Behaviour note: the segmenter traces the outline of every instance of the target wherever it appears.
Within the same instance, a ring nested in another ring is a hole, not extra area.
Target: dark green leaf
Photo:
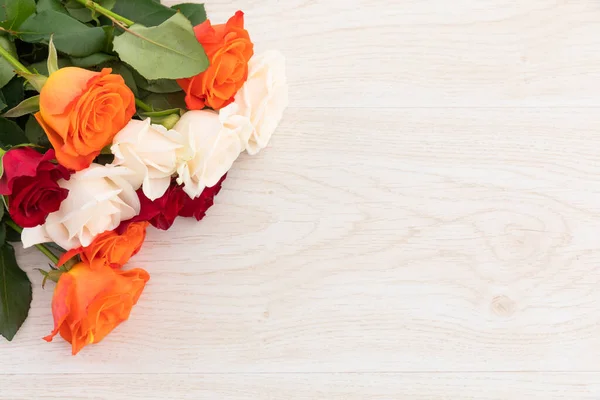
[[[129,28],[135,34],[127,33],[114,38],[114,48],[122,60],[138,71],[141,75],[150,80],[163,79],[175,79],[193,76],[205,70],[209,65],[207,57],[202,47],[194,35],[191,24],[183,15],[178,13],[159,26],[149,28],[135,24]]]
[[[183,4],[173,5],[171,8],[176,10],[180,12],[189,19],[191,23],[195,26],[200,24],[205,21],[207,17],[205,9],[204,4],[187,3],[181,3]]]
[[[13,121],[2,117],[0,117],[0,147],[5,149],[10,146],[13,146],[29,142],[26,136],[24,131]]]
[[[34,113],[39,111],[40,96],[36,95],[28,98],[24,100],[15,107],[11,108],[5,113],[2,116],[6,118],[16,118],[25,115]]]
[[[132,69],[132,73],[135,80],[137,86],[149,92],[156,93],[172,93],[177,92],[182,90],[175,80],[162,79],[151,81],[149,81],[142,76],[136,71]]]
[[[107,62],[112,61],[117,59],[117,57],[109,54],[103,53],[97,53],[86,57],[81,58],[71,57],[71,61],[72,65],[77,67],[84,68],[88,68],[96,66]]]
[[[14,68],[11,64],[2,57],[0,59],[0,88],[5,86],[15,75]],[[0,39],[0,45],[9,52],[12,56],[18,57],[16,49],[15,44],[6,37],[2,36]]]
[[[52,147],[49,141],[45,132],[41,126],[37,121],[33,115],[29,117],[25,126],[25,134],[29,142],[33,144],[39,145],[46,148]]]
[[[65,14],[61,13],[57,11],[49,10],[37,14],[27,19],[20,28],[23,32],[20,37],[23,41],[35,43],[42,42],[47,43],[53,33],[54,35],[54,42],[58,51],[77,57],[84,57],[102,51],[106,45],[106,35],[104,31],[101,27],[90,27]]]
[[[36,9],[38,13],[45,11],[52,10],[67,14],[67,12],[62,4],[60,0],[38,0]]]
[[[99,15],[91,10],[87,8],[83,5],[74,0],[68,0],[65,5],[66,9],[70,15],[82,22],[86,23],[97,19]],[[101,6],[108,9],[112,9],[116,2],[116,0],[96,0],[95,2]]]
[[[5,109],[7,107],[6,100],[4,97],[3,93],[0,90],[0,111]]]
[[[149,27],[159,25],[174,15],[176,11],[165,6],[156,1],[148,0],[119,0],[113,8],[113,11],[119,15],[123,16],[139,24]]]
[[[0,224],[0,245],[4,245],[6,243],[7,229],[6,225],[4,224]],[[3,205],[0,208],[0,218],[2,218],[4,214],[5,209]]]
[[[111,164],[114,160],[114,155],[110,154],[101,154],[96,158],[95,163],[102,164],[102,165]]]
[[[22,23],[36,11],[36,7],[35,0],[0,0],[0,26],[10,31],[13,31],[20,27]]]
[[[126,84],[132,91],[136,97],[139,95],[137,85],[131,70],[127,66],[122,63],[114,63],[109,66],[113,69],[113,73],[118,74],[122,76]]]
[[[9,242],[17,243],[21,242],[21,234],[12,229],[8,228],[6,231],[6,241]],[[0,203],[0,207],[4,207],[4,205]]]
[[[20,102],[24,100],[24,80],[19,77],[15,77],[6,85],[2,88],[2,92],[8,108],[10,109],[17,106]]]
[[[31,71],[35,71],[40,74],[48,76],[49,72],[47,66],[47,61],[42,61],[32,64],[31,63],[28,67]],[[63,68],[65,67],[74,65],[71,61],[71,59],[66,58],[62,57],[58,57],[58,64],[59,68]]]
[[[103,50],[106,53],[113,53],[113,40],[115,36],[115,27],[113,26],[102,26],[103,31],[104,30],[106,38],[106,42],[105,46]]]
[[[186,109],[185,98],[185,92],[176,92],[178,93],[161,94],[157,94],[153,93],[143,98],[143,101],[157,110],[163,110],[168,109],[181,108]]]
[[[12,340],[24,322],[28,315],[32,299],[32,288],[31,283],[26,273],[18,267],[13,247],[9,244],[5,244],[0,247],[0,335],[4,336],[8,341]]]

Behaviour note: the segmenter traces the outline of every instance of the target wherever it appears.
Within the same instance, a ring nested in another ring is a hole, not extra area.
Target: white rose
[[[238,130],[228,129],[222,125],[216,112],[205,110],[189,111],[184,114],[174,127],[175,130],[182,134],[186,142],[184,148],[180,149],[177,182],[184,185],[183,190],[192,198],[198,197],[206,187],[213,187],[230,168],[243,149]]]
[[[223,124],[231,129],[238,129],[244,132],[245,130],[242,125],[250,123],[252,129],[249,136],[243,141],[243,145],[248,153],[252,155],[257,153],[267,145],[282,118],[284,110],[288,105],[288,89],[285,71],[285,58],[280,52],[272,50],[257,56],[252,57],[249,62],[249,72],[248,79],[236,95],[234,102],[220,110],[220,118]]]
[[[161,125],[151,125],[149,118],[144,121],[132,120],[115,136],[111,150],[115,157],[113,165],[123,166],[135,172],[128,179],[136,190],[141,186],[145,196],[151,200],[155,200],[163,195],[169,187],[172,175],[176,172],[177,164],[177,151],[183,147],[183,138],[179,133],[173,130],[168,130]]]
[[[24,228],[22,235],[22,241],[25,248],[44,242],[55,242],[66,250],[89,245],[98,234],[115,229],[123,220],[127,220],[139,214],[140,210],[140,202],[135,190],[125,177],[133,173],[125,168],[93,164],[87,168],[72,175],[69,180],[60,180],[58,185],[69,190],[68,197],[62,202],[58,211],[49,214],[45,223],[33,228]]]

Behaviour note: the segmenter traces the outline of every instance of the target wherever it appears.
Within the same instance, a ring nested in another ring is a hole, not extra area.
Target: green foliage
[[[151,0],[119,0],[112,9],[112,11],[119,15],[127,18],[139,24],[149,27],[159,25],[176,14],[176,11],[163,5],[158,2]]]
[[[28,65],[28,68],[33,72],[40,73],[38,74],[49,76],[49,71],[47,65],[47,60]],[[65,67],[74,65],[71,58],[58,57],[57,62],[60,69]]]
[[[50,148],[51,146],[49,141],[45,132],[41,126],[32,114],[27,121],[25,127],[25,134],[28,141],[30,143],[41,146],[45,148]]]
[[[70,60],[72,65],[77,67],[84,68],[89,68],[93,67],[112,61],[117,60],[116,56],[105,53],[96,53],[89,56],[80,58],[75,57],[71,57]]]
[[[118,63],[113,63],[108,66],[113,69],[113,73],[118,74],[122,76],[126,84],[132,91],[136,97],[139,96],[139,93],[137,84],[133,74],[133,71],[123,63],[117,62]]]
[[[6,85],[2,89],[2,94],[6,104],[9,109],[17,106],[20,102],[24,100],[25,95],[24,90],[24,80],[19,77],[15,77]]]
[[[143,98],[143,101],[155,109],[159,110],[163,110],[179,108],[186,109],[185,98],[185,93],[181,91],[176,93],[162,94],[151,93]]]
[[[65,5],[65,7],[69,14],[80,21],[85,23],[93,21],[98,21],[99,15],[86,7],[80,3],[74,0],[68,0]],[[101,6],[109,10],[113,8],[116,3],[116,0],[96,0],[95,2]]]
[[[13,247],[7,243],[0,244],[0,335],[4,336],[9,341],[13,339],[27,317],[30,307],[32,299],[32,288],[31,283],[26,273],[18,267]]]
[[[48,53],[47,66],[49,75],[55,72],[59,69],[58,61],[58,57],[56,48],[53,42],[53,36],[51,36],[48,48]]]
[[[204,5],[205,4],[185,3],[175,5],[170,7],[180,12],[195,26],[200,24],[205,21],[207,17]]]
[[[35,0],[0,0],[0,26],[9,31],[17,31],[23,22],[36,11],[36,5]]]
[[[10,63],[3,58],[0,57],[0,88],[4,87],[15,75],[14,68]],[[16,58],[18,57],[17,53],[16,48],[13,42],[6,37],[0,35],[0,46],[7,50],[10,54]]]
[[[66,14],[52,10],[48,10],[34,15],[29,18],[22,24],[21,29],[23,32],[20,36],[21,40],[28,42],[35,43],[41,42],[48,43],[51,35],[54,35],[54,42],[58,51],[76,57],[83,57],[100,52],[105,48],[107,37],[102,27],[90,27],[80,22]]]
[[[130,70],[135,80],[136,86],[146,91],[153,93],[172,93],[177,92],[182,90],[182,89],[175,80],[163,79],[154,80],[150,81],[146,79],[133,69]]]
[[[122,60],[134,68],[148,80],[165,79],[174,79],[190,77],[204,71],[209,64],[206,54],[194,35],[191,24],[182,14],[178,13],[157,27],[147,27],[136,24],[129,28],[134,33],[126,33],[114,38],[114,48]]]
[[[3,117],[0,117],[0,146],[4,149],[14,146],[29,142],[26,136],[24,131],[13,121]]]
[[[40,96],[36,95],[24,100],[15,107],[11,108],[5,113],[2,116],[6,118],[16,118],[25,115],[34,113],[39,111],[39,106]]]
[[[36,11],[39,13],[45,11],[52,10],[67,14],[67,12],[60,0],[38,0],[37,3]]]

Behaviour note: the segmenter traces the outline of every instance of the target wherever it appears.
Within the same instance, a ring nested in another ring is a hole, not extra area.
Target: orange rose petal
[[[99,73],[75,67],[62,68],[50,75],[43,88],[40,94],[40,109],[44,109],[47,114],[59,114],[63,113],[72,100],[82,94],[87,87],[89,81],[100,74]]]
[[[59,280],[55,288],[52,304],[52,311],[54,319],[54,329],[51,334],[43,338],[46,341],[50,342],[59,331],[71,310],[70,307],[74,281],[72,277],[67,274],[63,274]]]

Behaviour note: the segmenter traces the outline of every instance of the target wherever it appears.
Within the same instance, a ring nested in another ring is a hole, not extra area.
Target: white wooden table
[[[0,399],[348,400],[409,400],[600,399],[600,0],[209,0],[206,8],[214,21],[223,21],[238,8],[243,9],[258,51],[276,47],[287,54],[292,104],[270,148],[254,158],[244,156],[236,163],[208,217],[199,224],[181,219],[170,232],[151,231],[144,249],[130,264],[146,268],[153,276],[132,317],[99,345],[88,347],[74,358],[62,340],[47,344],[40,338],[51,330],[50,289],[42,290],[34,268],[45,261],[31,250],[20,255],[35,283],[32,314],[13,343],[0,342]]]

